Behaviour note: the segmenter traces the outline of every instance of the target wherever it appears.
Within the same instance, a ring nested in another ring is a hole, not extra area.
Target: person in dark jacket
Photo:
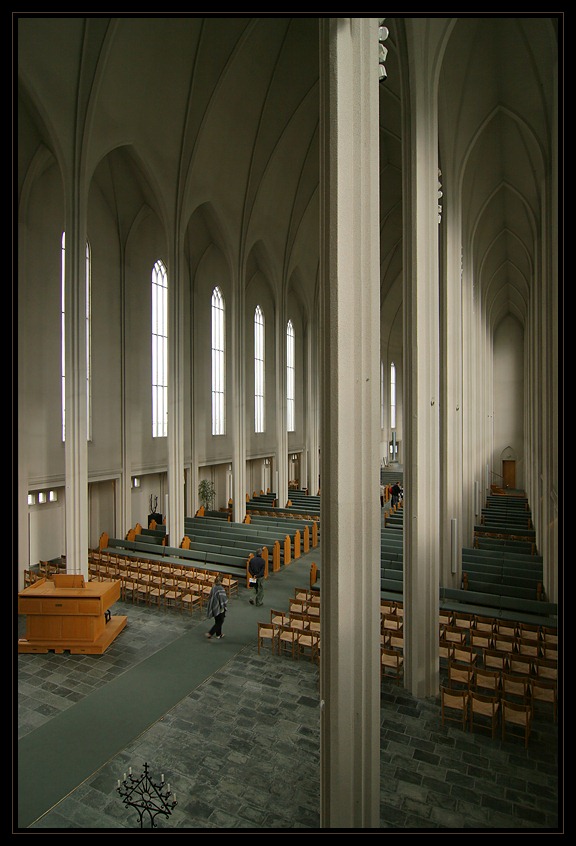
[[[265,570],[265,562],[262,556],[262,548],[258,548],[256,555],[251,558],[249,562],[249,572],[252,577],[256,579],[255,586],[255,598],[250,600],[250,604],[260,606],[263,604],[264,590],[263,586]]]
[[[214,618],[214,623],[210,630],[204,634],[209,639],[214,636],[218,639],[222,639],[224,635],[222,632],[222,627],[226,613],[228,598],[225,589],[222,584],[221,574],[217,574],[208,599],[207,608],[207,618]]]

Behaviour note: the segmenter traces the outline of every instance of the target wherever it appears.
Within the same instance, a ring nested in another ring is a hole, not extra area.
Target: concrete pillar
[[[65,349],[65,466],[66,568],[69,573],[81,574],[88,579],[88,519],[87,388],[86,331],[86,207],[76,188],[72,187],[70,191],[65,233]],[[73,186],[77,185],[76,178],[72,182]]]
[[[322,593],[321,722],[321,828],[379,828],[380,662],[380,603],[379,406],[379,287],[378,22],[376,18],[326,18],[320,20],[321,212],[320,282],[321,456]]]
[[[414,696],[421,697],[436,695],[439,690],[439,660],[438,645],[440,529],[439,510],[440,491],[439,432],[440,399],[439,366],[438,159],[438,141],[436,83],[436,68],[442,39],[446,32],[446,22],[439,19],[411,19],[406,21],[410,97],[410,111],[406,118],[405,155],[407,170],[405,240],[404,330],[404,442],[405,446],[404,549],[404,638],[405,684]]]

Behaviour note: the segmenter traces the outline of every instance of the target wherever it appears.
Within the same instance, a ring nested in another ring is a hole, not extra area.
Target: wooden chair
[[[502,688],[502,696],[506,698],[510,701],[515,701],[524,704],[529,701],[530,693],[530,679],[524,676],[514,675],[507,672],[501,674]]]
[[[530,683],[530,689],[531,701],[534,715],[536,712],[536,702],[548,703],[552,705],[552,709],[553,719],[556,724],[557,720],[557,712],[558,708],[557,693],[557,685],[556,681],[533,678]]]
[[[238,595],[239,587],[239,581],[231,576],[226,574],[221,574],[221,582],[226,592],[228,597]]]
[[[164,591],[163,601],[166,606],[170,606],[182,610],[182,588],[178,576],[172,572],[171,575],[166,578],[163,585]]]
[[[558,651],[558,646],[557,642],[551,642],[546,640],[541,642],[541,657],[552,660],[557,661]]]
[[[474,680],[474,667],[468,664],[464,664],[451,660],[448,665],[448,687],[452,689],[456,688],[456,689],[464,687],[468,691],[473,684]]]
[[[288,654],[293,658],[298,658],[298,630],[286,625],[281,625],[277,627],[277,638],[276,642],[279,655]]]
[[[469,690],[456,690],[442,686],[441,689],[441,719],[443,727],[448,722],[454,722],[460,725],[462,729],[466,729],[468,719],[469,703]]]
[[[183,586],[180,581],[180,610],[187,609],[190,614],[197,608],[201,612],[203,603],[200,594],[195,590],[193,585],[189,583]]]
[[[536,677],[543,679],[553,680],[557,681],[558,676],[557,661],[547,658],[540,657],[540,658],[534,660],[534,668]]]
[[[399,632],[389,631],[388,643],[388,647],[396,650],[403,653],[404,643],[403,633]]]
[[[439,653],[440,661],[445,662],[446,666],[453,658],[455,646],[454,644],[447,641],[441,639],[439,643]]]
[[[501,652],[511,653],[517,651],[517,636],[497,631],[493,637],[493,648]]]
[[[308,622],[308,616],[306,613],[302,613],[294,611],[290,611],[289,614],[288,625],[293,628],[302,631],[309,629]]]
[[[386,647],[381,647],[381,680],[384,678],[392,678],[398,685],[403,677],[404,665],[404,658],[402,653],[395,649]]]
[[[508,667],[508,673],[529,676],[533,675],[534,658],[529,655],[519,654],[513,654],[509,656]]]
[[[454,616],[453,612],[445,609],[440,609],[439,618],[439,622],[441,626],[453,626],[454,622]]]
[[[473,732],[475,726],[478,728],[487,729],[491,731],[492,738],[495,738],[500,712],[500,702],[498,696],[492,696],[481,694],[471,689],[469,701],[469,723],[470,731]]]
[[[258,647],[258,654],[260,654],[261,648],[265,643],[269,643],[273,655],[276,651],[276,628],[272,623],[258,622],[258,639],[257,643]]]
[[[474,628],[478,632],[485,632],[490,634],[494,633],[496,624],[496,620],[492,617],[480,616],[476,615]]]
[[[294,598],[303,602],[308,603],[311,601],[313,592],[310,588],[294,588]]]
[[[542,640],[541,629],[540,625],[520,622],[518,634],[521,639],[526,640],[530,640],[538,643]]]
[[[381,599],[380,607],[381,615],[389,613],[396,613],[396,607],[393,601]]]
[[[320,636],[318,632],[314,632],[308,629],[300,630],[297,637],[297,644],[298,656],[304,655],[308,655],[311,661],[319,662]]]
[[[519,654],[526,656],[539,657],[540,653],[540,641],[537,639],[528,639],[523,637],[519,637],[517,645]]]
[[[475,615],[470,613],[462,612],[455,612],[453,626],[468,631],[474,627],[475,623]]]
[[[289,625],[289,613],[284,611],[270,609],[270,622],[275,626],[285,625]]]
[[[518,623],[513,621],[503,620],[496,620],[495,630],[497,634],[508,636],[514,638],[518,636]]]
[[[493,636],[491,632],[475,629],[470,632],[470,644],[472,648],[478,650],[491,649],[493,644]]]
[[[490,690],[490,695],[500,697],[501,691],[501,672],[498,670],[491,670],[483,668],[475,668],[474,687],[475,691],[485,693]]]
[[[311,631],[320,634],[320,626],[321,626],[319,617],[310,613],[307,618],[307,628]]]
[[[382,615],[381,627],[386,630],[401,631],[403,628],[403,618],[399,617],[397,613],[393,613],[387,614]]]
[[[469,665],[476,665],[478,658],[478,653],[470,646],[454,644],[454,648],[452,660]]]
[[[443,639],[455,644],[466,645],[466,631],[465,631],[454,626],[446,626],[444,629]]]
[[[485,669],[494,669],[502,671],[507,671],[508,667],[508,657],[506,654],[494,649],[484,649],[483,656],[483,661]]]
[[[501,700],[502,716],[502,741],[505,741],[507,730],[510,735],[522,736],[524,740],[524,745],[527,749],[532,727],[533,711],[531,704],[521,704],[504,699]],[[517,728],[521,728],[521,733],[518,732]]]
[[[541,637],[544,642],[553,644],[558,642],[558,635],[557,628],[551,627],[541,626]]]

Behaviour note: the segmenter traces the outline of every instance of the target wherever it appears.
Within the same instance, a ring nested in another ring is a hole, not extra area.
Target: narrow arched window
[[[286,351],[287,359],[287,368],[286,372],[287,386],[287,431],[294,431],[295,427],[295,337],[294,328],[290,319],[287,325],[287,347]]]
[[[265,430],[265,327],[264,316],[260,305],[257,305],[255,310],[254,319],[254,394],[255,404],[254,408],[255,420],[255,433],[263,433]]]
[[[86,242],[85,261],[86,295],[86,309],[85,313],[86,329],[86,382],[87,410],[87,440],[91,439],[92,408],[91,397],[91,261],[89,244]],[[61,241],[61,404],[62,426],[62,441],[65,441],[66,388],[65,347],[65,316],[66,312],[65,299],[66,290],[65,285],[65,235],[63,231]]]
[[[393,361],[390,366],[390,423],[391,429],[396,429],[396,367]]]
[[[211,338],[212,354],[212,435],[225,435],[225,316],[223,296],[218,286],[213,289],[211,305],[211,322],[212,334]]]
[[[168,334],[167,272],[164,264],[160,261],[156,261],[152,273],[152,392],[152,437],[167,437],[168,417]]]
[[[62,422],[62,441],[65,442],[66,393],[65,339],[65,240],[65,233],[63,233],[61,240],[61,400]]]
[[[383,429],[385,424],[385,372],[384,363],[385,362],[381,361],[380,370],[380,428]]]

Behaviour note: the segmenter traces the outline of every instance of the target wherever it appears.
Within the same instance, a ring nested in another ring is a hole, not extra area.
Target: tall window
[[[287,325],[287,422],[287,431],[294,431],[295,427],[295,341],[294,328],[290,319]]]
[[[65,356],[65,234],[63,232],[61,242],[61,399],[62,421],[62,441],[65,442],[65,427],[66,405],[66,379]]]
[[[381,361],[380,372],[380,428],[383,429],[385,424],[385,385],[384,376],[385,370],[383,361]]]
[[[391,429],[396,429],[396,368],[394,363],[392,361],[390,368],[390,411]]]
[[[221,291],[218,286],[213,289],[211,305],[212,327],[212,435],[225,435],[225,325],[224,302]]]
[[[167,275],[165,267],[161,261],[156,261],[152,273],[152,420],[152,437],[167,437],[168,411],[168,342]]]
[[[85,256],[86,300],[85,320],[86,324],[86,372],[87,420],[87,439],[91,440],[91,307],[91,264],[89,244],[87,242]],[[61,404],[62,426],[62,441],[65,441],[66,384],[65,363],[65,234],[63,232],[61,242]]]
[[[258,304],[255,309],[254,322],[254,372],[255,394],[255,433],[263,433],[265,429],[265,363],[264,359],[265,351],[265,331],[264,316],[261,308]]]

